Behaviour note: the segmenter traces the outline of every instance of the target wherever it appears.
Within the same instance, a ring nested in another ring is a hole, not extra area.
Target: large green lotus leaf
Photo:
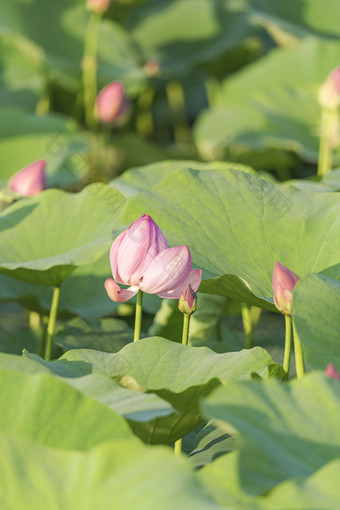
[[[6,43],[21,51],[33,68],[38,70],[43,77],[58,81],[64,87],[74,90],[79,88],[81,76],[81,61],[83,57],[86,28],[89,15],[84,2],[64,0],[60,0],[48,6],[44,0],[29,0],[25,2],[11,0],[0,6],[0,15],[1,23],[0,32]],[[100,25],[98,50],[99,60],[98,74],[101,86],[115,79],[123,80],[132,91],[140,87],[144,79],[144,73],[139,66],[139,57],[131,38],[119,24],[105,18]]]
[[[105,352],[117,352],[123,347],[133,340],[133,330],[122,320],[117,319],[87,320],[80,318],[75,318],[62,326],[56,333],[56,342],[63,347],[64,351],[72,349],[84,349],[88,348],[98,350]]]
[[[107,376],[95,373],[91,373],[91,368],[89,364],[85,363],[64,363],[52,364],[44,362],[36,355],[24,351],[23,357],[8,355],[1,353],[0,358],[0,365],[4,370],[16,371],[26,374],[34,374],[41,373],[60,377],[66,383],[72,386],[88,397],[96,400],[127,420],[136,434],[139,435],[139,429],[143,429],[156,418],[167,416],[174,413],[174,410],[169,403],[153,393],[146,393],[121,387],[117,383]]]
[[[7,208],[0,218],[0,272],[25,281],[47,285],[60,285],[73,271],[77,266],[88,264],[96,260],[107,251],[111,243],[111,231],[113,218],[119,218],[119,212],[124,200],[119,193],[108,186],[97,184],[93,184],[84,189],[80,194],[70,194],[57,190],[48,190],[33,198],[22,200]]]
[[[324,193],[302,192],[293,187],[276,184],[234,169],[227,171],[198,171],[186,169],[180,170],[164,179],[149,191],[131,198],[126,211],[124,223],[129,224],[143,213],[150,214],[161,228],[171,245],[188,244],[194,264],[203,269],[203,281],[200,288],[202,292],[225,295],[241,301],[274,311],[272,281],[272,274],[276,259],[300,276],[310,272],[319,272],[340,263],[340,224],[338,220],[340,212],[340,202],[338,193]],[[336,277],[336,270],[331,277]]]
[[[72,183],[83,177],[87,170],[87,162],[84,155],[89,148],[85,138],[80,136],[78,127],[75,121],[65,116],[51,114],[40,117],[32,113],[22,111],[13,107],[1,107],[0,112],[0,149],[2,156],[2,162],[0,172],[0,183],[5,185],[11,176],[22,168],[35,161],[42,159],[47,161],[46,173],[48,186]]]
[[[305,356],[308,364],[311,368],[324,370],[331,361],[340,371],[340,330],[339,325],[340,303],[340,282],[329,279],[322,275],[311,274],[303,278],[294,289],[293,298],[292,314],[295,326],[302,343]]]
[[[277,149],[294,152],[307,161],[316,162],[318,157],[320,122],[320,107],[317,101],[317,90],[331,70],[338,66],[339,60],[340,42],[322,42],[316,39],[306,39],[293,48],[273,50],[270,54],[228,78],[223,85],[223,101],[221,106],[205,112],[198,119],[195,129],[195,138],[200,153],[207,158],[221,157],[221,148],[230,147],[232,151],[248,150],[259,151]],[[247,155],[240,162],[247,163]]]
[[[252,495],[262,493],[286,479],[299,476],[307,477],[331,460],[340,457],[340,433],[338,425],[340,417],[340,387],[339,382],[319,373],[312,373],[299,380],[295,379],[285,384],[272,379],[265,381],[246,381],[219,388],[203,402],[203,411],[207,416],[216,420],[220,428],[227,432],[237,429],[241,435],[242,440],[240,449],[239,464],[240,479],[244,490]]]
[[[192,464],[197,468],[200,468],[212,462],[221,456],[235,449],[237,445],[237,437],[227,434],[213,423],[211,420],[195,435],[192,451],[188,455]]]
[[[280,485],[271,491],[268,496],[261,501],[261,508],[269,510],[297,510],[295,509],[304,510],[320,509],[327,510],[337,510],[340,498],[340,490],[338,481],[340,474],[340,460],[335,460],[330,462],[320,469],[307,479],[301,478],[290,480]]]
[[[230,163],[218,161],[206,163],[202,162],[186,160],[177,160],[173,161],[164,161],[129,169],[117,178],[110,182],[111,185],[125,196],[130,197],[135,195],[142,191],[147,191],[152,187],[159,183],[163,179],[176,171],[180,169],[189,168],[197,170],[226,170],[230,168]],[[256,174],[253,168],[234,163],[233,168],[249,173]]]
[[[170,74],[186,74],[190,68],[199,64],[209,62],[240,46],[249,31],[245,15],[228,10],[228,2],[221,0],[181,0],[174,2],[170,0],[154,1],[133,10],[127,24],[129,31],[140,46],[146,59],[159,61],[163,69]]]
[[[242,378],[248,378],[253,370],[263,374],[267,373],[266,367],[271,361],[270,356],[262,348],[256,348],[235,353],[217,354],[206,348],[188,347],[160,338],[155,337],[141,340],[135,343],[129,344],[116,354],[112,354],[91,350],[74,350],[66,352],[52,367],[58,368],[58,364],[67,362],[88,363],[93,371],[115,378],[122,385],[128,388],[151,391],[170,403],[178,413],[168,417],[157,419],[152,426],[145,427],[145,431],[138,429],[141,436],[145,442],[156,443],[162,442],[170,444],[177,439],[194,429],[202,422],[202,418],[198,403],[199,398],[207,394],[221,382],[225,383]]]
[[[249,13],[253,22],[258,23],[265,27],[278,44],[286,45],[292,44],[299,38],[307,36],[319,37],[327,39],[332,37],[337,38],[340,36],[339,26],[336,19],[340,14],[339,3],[335,0],[327,0],[321,4],[318,0],[308,0],[308,2],[297,2],[294,0],[290,0],[283,2],[279,0],[249,0]],[[332,16],[328,15],[332,12]]]
[[[0,460],[0,504],[3,509],[20,510],[79,510],[112,510],[147,510],[151,508],[165,510],[181,509],[196,510],[217,510],[221,507],[214,503],[188,464],[184,460],[173,455],[172,451],[163,447],[148,447],[129,441],[110,441],[87,452],[64,451],[50,448],[19,438],[1,435],[0,440],[2,454]]]
[[[123,418],[106,406],[85,395],[68,384],[53,376],[43,373],[32,374],[1,368],[0,385],[0,430],[5,433],[18,436],[30,438],[45,445],[68,449],[87,449],[104,441],[115,438],[133,438],[132,434]]]

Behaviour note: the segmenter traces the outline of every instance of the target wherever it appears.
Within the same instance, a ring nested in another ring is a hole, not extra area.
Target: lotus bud
[[[340,66],[331,72],[326,79],[319,89],[318,96],[319,103],[321,107],[326,109],[333,110],[337,109],[340,104]]]
[[[86,6],[88,10],[95,12],[104,12],[108,9],[111,2],[111,0],[87,0],[87,2]]]
[[[149,60],[145,63],[144,67],[146,74],[151,77],[156,77],[160,75],[161,73],[161,66],[159,61],[155,60]]]
[[[99,93],[96,100],[96,110],[99,121],[109,125],[114,123],[118,118],[123,116],[127,111],[129,107],[129,101],[125,95],[123,86],[121,82],[115,81],[104,87]]]
[[[338,372],[333,364],[334,363],[330,363],[327,367],[325,371],[325,373],[327,376],[336,380],[340,380],[340,376],[339,372]]]
[[[193,290],[190,284],[188,284],[184,290],[183,290],[179,299],[179,301],[178,306],[181,312],[187,315],[191,315],[192,314],[196,311],[197,305],[197,301],[196,294]]]
[[[296,284],[299,280],[299,277],[293,272],[278,262],[276,260],[273,273],[273,279],[274,301],[276,306],[283,314],[290,315],[291,313],[292,293],[294,288]]]
[[[45,174],[46,160],[39,160],[29,165],[18,172],[11,178],[8,184],[9,188],[16,193],[23,196],[33,196],[43,191],[46,187],[46,179]]]

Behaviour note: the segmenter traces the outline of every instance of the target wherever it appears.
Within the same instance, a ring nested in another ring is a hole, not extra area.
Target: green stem
[[[97,92],[97,54],[99,29],[101,17],[101,13],[91,12],[89,18],[85,41],[83,64],[83,92],[84,96],[85,118],[87,126],[91,127],[95,127],[96,123],[96,120],[94,112],[95,103]]]
[[[293,321],[294,342],[295,361],[296,367],[296,374],[298,379],[302,378],[304,376],[305,372],[302,345],[300,339],[296,330],[294,322]]]
[[[53,346],[53,342],[55,330],[57,316],[59,299],[60,295],[60,287],[55,287],[54,289],[52,301],[49,318],[47,328],[46,348],[45,351],[45,360],[50,361],[52,357]]]
[[[245,348],[249,350],[252,346],[253,327],[251,317],[250,308],[248,304],[243,303],[241,309],[242,319],[245,336]]]
[[[185,314],[184,312],[183,317],[183,321],[182,340],[182,344],[184,345],[188,345],[189,333],[189,327],[191,314]]]
[[[37,312],[33,311],[30,311],[29,314],[29,325],[31,330],[35,331],[39,329],[40,325],[40,316]]]
[[[186,111],[185,99],[184,92],[183,88],[180,82],[176,81],[169,81],[166,86],[166,92],[168,100],[169,107],[172,114],[174,125],[174,136],[176,144],[186,143],[190,142],[191,138],[191,134],[188,122]]]
[[[181,455],[182,451],[182,438],[176,441],[174,445],[174,454],[177,455]]]
[[[138,101],[138,115],[136,121],[136,128],[138,133],[143,137],[151,137],[154,132],[154,128],[152,110],[152,105],[155,93],[155,91],[151,86],[142,92],[139,96]]]
[[[322,113],[320,141],[318,163],[317,176],[323,176],[332,169],[332,146],[331,142],[332,134],[334,127],[336,123],[337,116],[337,112],[332,110],[323,109]]]
[[[183,313],[183,320],[182,341],[182,345],[188,346],[189,333],[189,329],[190,321],[191,314],[189,314]],[[174,445],[174,451],[175,455],[181,455],[182,449],[182,438],[178,440],[177,440]]]
[[[292,325],[291,316],[289,315],[285,315],[285,345],[284,352],[283,367],[288,376],[289,375],[290,361],[291,352],[292,336]]]
[[[134,342],[140,340],[141,328],[142,316],[142,312],[143,292],[139,289],[137,295],[137,300],[135,316],[134,340]]]
[[[38,355],[43,358],[45,353],[46,347],[46,339],[47,331],[48,317],[43,317],[42,320],[42,329],[39,344],[38,351]]]

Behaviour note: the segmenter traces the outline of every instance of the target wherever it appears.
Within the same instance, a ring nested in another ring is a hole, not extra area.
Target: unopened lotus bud
[[[190,284],[183,290],[179,299],[179,303],[178,306],[181,312],[187,315],[191,315],[192,314],[196,311],[197,305],[197,301],[196,294],[193,290]]]
[[[299,277],[293,272],[278,262],[276,260],[273,273],[273,279],[274,301],[276,306],[283,314],[290,315],[291,313],[292,293],[294,288],[296,284],[299,280]]]
[[[98,119],[105,124],[112,124],[128,110],[129,106],[129,101],[125,95],[123,86],[121,82],[115,81],[104,87],[99,93],[96,100],[96,110]]]
[[[87,0],[87,2],[86,6],[88,10],[95,12],[104,12],[108,9],[111,2],[111,0]]]
[[[9,188],[16,193],[23,196],[33,196],[43,191],[46,187],[46,179],[45,174],[46,160],[39,160],[29,165],[18,172],[11,178],[8,184]]]
[[[333,364],[334,363],[330,363],[327,367],[325,371],[325,373],[327,376],[336,380],[340,380],[340,376],[339,372],[338,372]]]
[[[331,72],[326,79],[319,89],[318,95],[318,99],[321,106],[323,108],[331,110],[334,110],[338,108],[340,104],[340,66]]]

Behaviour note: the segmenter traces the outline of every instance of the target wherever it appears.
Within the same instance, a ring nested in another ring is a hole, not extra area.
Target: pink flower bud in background
[[[338,108],[340,104],[340,66],[331,72],[326,79],[319,89],[318,95],[318,99],[320,104],[322,108],[333,110]]]
[[[87,0],[86,6],[88,10],[96,12],[105,12],[108,8],[111,2],[111,0]]]
[[[9,188],[13,191],[23,196],[33,196],[43,191],[46,187],[46,179],[45,174],[46,160],[39,160],[29,165],[18,172],[11,178],[8,184]]]
[[[189,283],[194,290],[198,290],[201,280],[201,270],[191,268],[191,256],[189,248],[185,245],[177,247],[169,248],[165,237],[155,222],[147,215],[143,215],[116,238],[111,248],[110,261],[113,278],[108,278],[105,283],[105,287],[110,299],[116,302],[124,302],[136,295],[139,290],[151,294],[156,294],[161,297],[165,297],[178,300],[183,290]],[[129,289],[123,289],[117,284],[130,285]]]
[[[145,63],[144,67],[146,74],[151,77],[155,77],[160,75],[161,73],[161,66],[159,61],[155,60],[149,60]]]
[[[340,375],[338,371],[337,371],[335,367],[331,362],[327,367],[325,371],[325,373],[327,376],[336,380],[340,380]]]
[[[299,280],[299,277],[293,272],[278,262],[276,260],[274,267],[273,275],[273,279],[274,301],[276,306],[281,312],[285,314],[290,315],[291,311],[292,295],[293,290],[296,284]]]
[[[129,101],[125,95],[123,86],[121,82],[115,81],[104,87],[99,93],[96,100],[96,110],[98,119],[105,124],[112,124],[128,110],[129,106]]]
[[[192,314],[196,311],[197,305],[197,301],[196,294],[193,290],[190,284],[182,291],[180,298],[179,299],[178,307],[181,312],[187,315],[191,315]]]

